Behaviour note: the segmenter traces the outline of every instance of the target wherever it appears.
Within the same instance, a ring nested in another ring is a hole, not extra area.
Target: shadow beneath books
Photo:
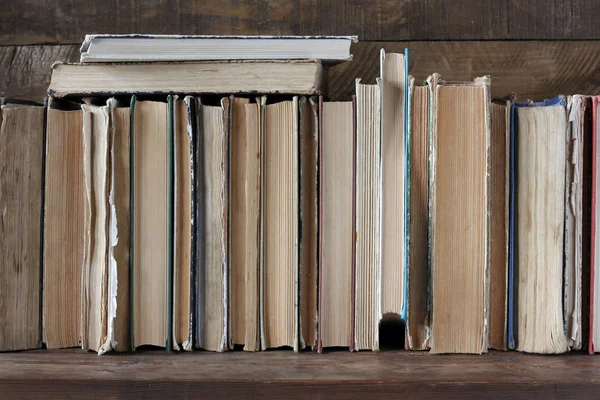
[[[404,349],[405,341],[405,324],[398,314],[384,314],[379,326],[379,342],[381,350],[391,350]]]

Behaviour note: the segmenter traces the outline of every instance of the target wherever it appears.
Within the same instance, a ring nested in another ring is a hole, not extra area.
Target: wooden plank
[[[382,47],[388,52],[402,52],[405,47],[409,47],[409,73],[415,77],[417,82],[423,82],[432,72],[439,72],[444,80],[469,80],[482,75],[491,75],[492,89],[492,96],[501,97],[515,91],[520,99],[542,100],[561,94],[592,94],[600,92],[600,41],[467,41],[463,42],[359,42],[353,49],[354,61],[341,64],[331,69],[329,76],[330,80],[330,96],[334,99],[349,99],[354,92],[355,78],[360,77],[364,83],[374,83],[379,73],[379,52]]]
[[[102,0],[20,0],[9,5],[0,16],[0,45],[51,44],[79,44],[86,33],[148,33],[274,35],[358,35],[361,40],[490,40],[523,39],[533,40],[600,39],[600,26],[592,19],[600,15],[600,2],[593,0],[515,0],[508,2],[501,0],[458,0],[450,2],[446,0],[385,0],[381,1],[341,0],[226,0],[217,2],[208,0],[179,0],[175,3],[158,0],[122,0],[116,3]]]
[[[0,354],[0,389],[4,396],[24,398],[92,395],[98,397],[123,398],[140,395],[145,398],[202,396],[209,397],[278,397],[295,398],[311,396],[339,396],[345,398],[398,395],[408,398],[420,397],[437,398],[478,398],[491,396],[497,398],[562,398],[577,393],[580,398],[595,397],[600,389],[600,359],[580,353],[571,353],[556,357],[538,356],[512,352],[494,352],[480,356],[457,355],[435,356],[427,353],[398,351],[374,353],[370,352],[352,353],[345,351],[318,354],[310,352],[271,351],[255,353],[231,352],[220,354],[207,352],[169,353],[162,351],[144,351],[133,354],[108,354],[102,357],[76,349],[59,351],[41,350],[28,352]]]
[[[43,102],[49,84],[52,64],[56,61],[76,61],[79,57],[79,51],[78,46],[68,45],[70,46],[0,46],[0,97],[6,97],[33,100]]]
[[[512,92],[517,92],[520,99],[542,100],[560,94],[589,94],[600,93],[600,41],[485,41],[467,42],[455,41],[451,42],[361,42],[353,46],[354,60],[334,67],[330,70],[330,98],[338,100],[349,100],[355,89],[355,78],[361,77],[364,83],[374,83],[379,73],[379,51],[382,46],[389,52],[400,52],[408,45],[410,73],[416,77],[417,82],[422,81],[431,73],[438,72],[447,80],[467,80],[486,74],[492,75],[492,96],[500,97]],[[5,71],[6,79],[0,80],[0,96],[4,96],[41,101],[45,95],[50,76],[50,67],[54,61],[77,61],[79,52],[77,44],[56,46],[0,46],[0,71]]]

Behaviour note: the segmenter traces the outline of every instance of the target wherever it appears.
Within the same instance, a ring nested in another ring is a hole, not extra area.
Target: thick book
[[[131,111],[130,174],[131,182],[130,193],[131,197],[130,266],[131,327],[130,337],[132,350],[143,345],[150,345],[170,349],[172,344],[172,240],[173,136],[173,99],[169,97],[168,102],[156,101],[138,101],[134,95],[131,102]]]
[[[432,102],[430,140],[430,171],[429,214],[430,218],[429,235],[429,257],[431,265],[432,333],[430,344],[432,353],[485,353],[488,347],[489,253],[489,216],[488,193],[490,125],[490,77],[477,78],[471,82],[445,82],[440,80],[439,75],[435,74],[429,80],[430,94]]]
[[[407,239],[407,203],[409,182],[408,167],[409,142],[407,125],[408,81],[407,77],[408,65],[408,49],[403,54],[395,53],[387,53],[381,48],[380,57],[381,125],[381,225],[381,309],[384,319],[406,319],[406,287]]]
[[[598,183],[600,176],[597,170],[598,166],[598,155],[599,151],[598,140],[598,135],[600,132],[600,96],[592,96],[592,166],[591,211],[591,242],[590,279],[589,338],[589,351],[591,355],[600,349],[596,344],[600,343],[600,317],[595,316],[600,310],[600,271],[597,266],[600,265],[600,235],[598,235],[598,224],[600,220],[598,213],[598,198],[597,193],[600,187]]]
[[[299,139],[299,98],[296,96],[289,100],[266,105],[266,98],[261,99],[261,112],[264,118],[262,131],[261,170],[261,255],[260,278],[260,337],[262,350],[279,347],[290,347],[297,351],[300,346],[299,284],[300,236],[300,183],[299,168],[300,164]]]
[[[352,43],[357,41],[357,36],[217,36],[185,35],[148,35],[132,34],[126,35],[95,34],[86,36],[81,48],[81,62],[145,62],[168,61],[225,60],[269,60],[322,59],[329,63],[335,63],[351,59],[350,48]]]
[[[245,93],[249,94],[262,93],[319,95],[327,92],[327,71],[318,59],[306,61],[249,61],[211,62],[112,64],[77,64],[55,63],[52,67],[52,73],[48,93],[54,97],[77,96],[145,95],[192,93],[214,93],[218,94]]]
[[[37,348],[41,346],[41,261],[42,241],[41,226],[43,203],[43,183],[45,119],[45,109],[42,105],[5,103],[0,100],[0,208],[2,214],[0,226],[0,304],[2,323],[0,323],[0,351],[10,351]]]
[[[490,161],[489,165],[490,175],[489,193],[490,197],[490,241],[490,290],[489,347],[498,350],[507,350],[507,295],[508,273],[508,226],[509,220],[508,216],[509,206],[509,145],[510,123],[510,100],[500,100],[492,101],[491,108],[491,120]]]
[[[230,167],[229,193],[230,215],[229,255],[230,267],[230,317],[231,341],[233,345],[243,345],[246,351],[260,351],[259,322],[259,300],[260,196],[261,124],[260,101],[239,97],[232,97],[230,101],[231,107],[230,116],[230,154],[228,158]]]
[[[81,345],[81,319],[82,269],[85,258],[86,216],[86,198],[84,168],[83,113],[79,104],[61,103],[51,99],[47,113],[44,204],[43,283],[42,309],[43,327],[43,341],[49,349],[75,347]]]
[[[374,85],[362,84],[358,78],[356,84],[356,190],[355,234],[356,246],[355,271],[355,315],[354,350],[379,350],[379,324],[382,317],[381,286],[381,183],[381,111],[380,82]]]
[[[406,268],[407,277],[406,282],[406,323],[405,346],[408,350],[429,350],[430,325],[428,298],[429,293],[428,249],[428,239],[427,235],[428,221],[428,147],[430,99],[428,85],[415,85],[414,78],[409,77],[408,97],[408,133],[410,150],[409,177],[407,184],[410,195],[408,199],[408,207],[410,211],[408,221],[407,248],[408,256]]]
[[[562,353],[568,349],[563,308],[563,264],[564,248],[566,160],[567,124],[566,100],[561,97],[539,103],[527,102],[523,103],[513,102],[511,109],[511,208],[510,212],[511,240],[509,244],[509,347],[525,352],[536,353]]]
[[[199,96],[196,100],[197,127],[196,172],[197,251],[196,280],[196,347],[211,351],[221,352],[228,349],[230,341],[229,326],[229,304],[228,229],[228,179],[229,167],[227,159],[229,152],[229,129],[230,98],[223,98],[215,105],[204,104]]]
[[[320,100],[319,159],[319,237],[318,322],[317,349],[320,353],[326,347],[347,347],[353,350],[354,344],[353,311],[354,301],[354,288],[353,290],[355,237],[354,227],[355,185],[355,138],[356,134],[355,101],[341,102],[324,102],[321,96]]]

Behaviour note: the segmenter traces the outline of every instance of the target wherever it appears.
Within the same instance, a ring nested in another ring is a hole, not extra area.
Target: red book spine
[[[597,144],[598,108],[598,104],[600,100],[600,96],[597,96],[592,99],[593,116],[592,121],[592,168],[591,211],[591,215],[590,262],[590,309],[589,322],[590,326],[589,331],[589,353],[594,354],[593,330],[594,298],[594,279],[595,273],[594,269],[596,256],[595,252],[596,220],[596,191],[597,187],[596,183],[597,175],[597,158],[596,160]]]

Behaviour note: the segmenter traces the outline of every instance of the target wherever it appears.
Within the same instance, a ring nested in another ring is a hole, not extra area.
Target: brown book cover
[[[2,320],[0,324],[0,351],[10,351],[36,348],[41,346],[40,284],[41,260],[41,223],[43,203],[43,164],[45,108],[39,105],[9,104],[1,105],[0,112],[0,209],[2,214],[0,226],[0,312]]]

